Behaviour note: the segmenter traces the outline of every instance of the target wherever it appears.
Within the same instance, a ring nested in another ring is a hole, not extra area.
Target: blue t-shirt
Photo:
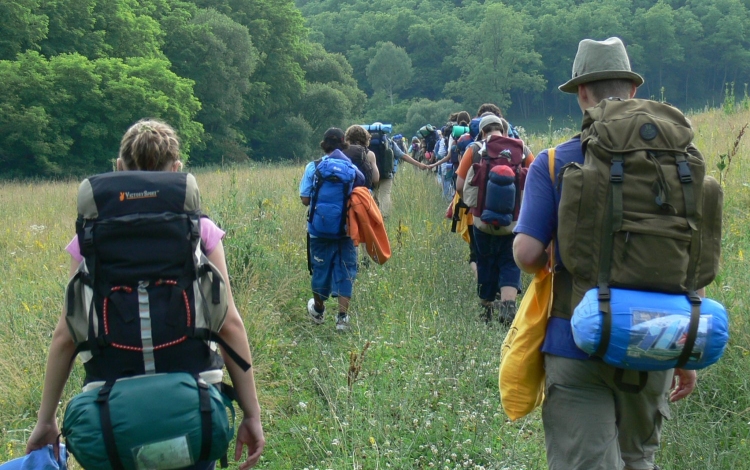
[[[304,171],[303,176],[300,182],[299,191],[300,197],[311,197],[314,185],[315,165],[315,160],[307,164]],[[353,187],[365,186],[365,178],[359,169],[355,168],[355,179]],[[339,150],[335,150],[329,155],[324,155],[321,159],[321,161],[330,157],[333,157],[345,160],[351,162],[349,158]]]
[[[550,180],[548,150],[542,151],[530,166],[525,185],[524,196],[515,233],[522,233],[540,241],[546,247],[556,234],[558,222],[557,214],[560,201],[560,193],[557,189],[557,176],[564,165],[572,162],[583,163],[584,156],[579,135],[556,147],[555,160],[555,183]],[[570,321],[559,317],[550,317],[541,352],[574,359],[589,359],[589,355],[577,347],[573,338]],[[556,267],[563,267],[556,244],[555,249]]]

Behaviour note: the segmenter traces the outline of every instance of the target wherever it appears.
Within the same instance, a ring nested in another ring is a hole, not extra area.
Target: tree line
[[[424,123],[442,124],[449,113],[463,108],[472,113],[483,102],[496,102],[516,124],[528,119],[577,114],[575,100],[555,88],[568,79],[579,40],[621,36],[628,48],[633,68],[647,79],[638,96],[664,100],[687,109],[723,103],[732,85],[739,98],[746,94],[750,61],[750,0],[522,0],[488,1],[464,0],[284,0],[16,0],[0,4],[0,176],[78,174],[109,169],[123,131],[139,117],[160,117],[176,127],[192,164],[217,164],[255,159],[304,159],[316,153],[316,144],[326,127],[354,122],[392,122],[398,131],[411,134]]]

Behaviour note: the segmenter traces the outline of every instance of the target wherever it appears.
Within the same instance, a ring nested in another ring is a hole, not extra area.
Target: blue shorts
[[[356,279],[357,269],[357,250],[351,238],[334,239],[316,238],[310,237],[310,252],[312,268],[312,291],[324,300],[333,295],[350,298],[352,294],[353,283]]]
[[[477,279],[478,283],[477,292],[480,299],[488,301],[494,301],[497,293],[501,287],[514,287],[520,290],[521,271],[514,261],[513,248],[514,235],[489,235],[472,226],[477,254]]]

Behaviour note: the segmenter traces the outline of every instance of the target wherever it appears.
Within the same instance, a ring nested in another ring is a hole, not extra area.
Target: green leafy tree
[[[650,95],[659,94],[659,90],[664,86],[664,69],[684,61],[684,51],[677,38],[677,26],[675,22],[675,13],[670,5],[662,0],[647,10],[638,10],[634,18],[633,30],[638,40],[639,51],[635,55],[632,47],[630,53],[636,63],[640,62],[644,67],[643,71],[646,76],[646,85]]]
[[[105,52],[107,56],[123,58],[134,57],[162,57],[161,48],[163,42],[163,32],[159,24],[155,19],[148,15],[148,11],[142,8],[139,0],[109,0],[97,2],[94,14],[96,18],[95,29],[104,31],[106,45]]]
[[[193,156],[195,163],[203,163],[246,160],[245,137],[238,125],[246,112],[247,99],[251,89],[250,78],[257,65],[258,53],[254,47],[247,28],[221,13],[212,9],[198,11],[192,19],[183,23],[181,27],[174,27],[165,47],[165,52],[172,62],[174,70],[181,76],[192,79],[195,83],[194,92],[203,105],[196,119],[203,124],[206,133],[206,148],[195,151]]]
[[[90,60],[78,54],[64,54],[47,59],[35,52],[26,52],[15,61],[0,61],[0,156],[1,172],[6,175],[74,175],[110,169],[122,135],[130,124],[142,117],[161,118],[173,125],[180,134],[186,160],[191,147],[200,141],[203,127],[193,119],[200,106],[192,93],[192,81],[178,77],[170,70],[168,61],[154,58],[106,59]]]
[[[294,115],[305,85],[304,72],[301,65],[306,52],[304,44],[306,32],[302,15],[291,0],[196,0],[196,4],[203,8],[213,8],[245,26],[251,33],[254,46],[260,53],[258,64],[251,78],[251,90],[247,98],[243,120],[238,126],[242,128],[244,137],[254,152],[268,158],[277,154],[277,143],[286,139],[286,117]]]
[[[48,57],[64,53],[77,53],[89,58],[105,57],[107,48],[105,40],[106,30],[96,28],[97,19],[95,13],[98,0],[42,0],[39,12],[49,18],[49,28],[46,37],[41,43],[41,52]]]
[[[290,116],[286,118],[287,125],[287,129],[293,133],[294,138],[287,141],[282,149],[288,154],[287,157],[299,161],[308,161],[314,155],[318,155],[322,152],[314,143],[321,141],[320,136],[315,136],[311,127],[305,118],[298,116]]]
[[[414,73],[412,66],[411,60],[405,50],[397,46],[390,42],[384,42],[377,45],[375,54],[367,65],[367,76],[370,83],[375,91],[383,91],[388,94],[392,106],[394,94],[408,85]]]
[[[357,82],[354,78],[352,66],[342,54],[327,52],[320,44],[308,43],[309,51],[303,65],[305,73],[305,79],[307,83],[320,83],[328,85],[344,94],[350,104],[341,118],[345,120],[362,114],[367,99],[365,93],[358,88]]]
[[[42,0],[38,12],[49,19],[49,31],[41,45],[41,52],[48,57],[65,53],[76,53],[91,59],[110,57],[126,58],[131,57],[162,57],[161,49],[164,35],[159,23],[152,15],[157,13],[158,0],[142,1],[134,0]]]
[[[38,47],[38,43],[45,37],[48,27],[48,18],[44,15],[38,13],[39,0],[5,0],[0,3],[0,59],[14,59],[16,55],[26,49]]]
[[[408,109],[411,104],[412,100],[403,100],[395,101],[393,105],[390,104],[389,96],[384,92],[376,92],[369,98],[363,120],[366,123],[372,123],[377,122],[393,124],[395,131],[402,128],[405,121]]]
[[[301,114],[307,121],[310,125],[314,135],[322,135],[325,130],[330,127],[341,127],[346,121],[350,107],[350,103],[345,94],[328,84],[316,83],[307,84],[306,90],[299,104],[299,109]]]
[[[409,133],[414,133],[421,127],[427,124],[432,124],[439,129],[447,121],[450,114],[461,110],[461,105],[452,100],[446,99],[436,101],[432,101],[428,99],[421,99],[411,104],[408,109],[406,117],[405,127]]]
[[[57,106],[66,99],[64,92],[56,88],[50,69],[48,61],[36,52],[28,52],[19,56],[15,61],[0,60],[0,171],[7,176],[15,176],[58,173],[62,170],[55,160],[57,155],[66,155],[72,142],[66,131],[64,123],[60,123],[53,114]]]
[[[511,104],[510,91],[514,89],[530,91],[543,91],[546,82],[539,71],[542,64],[540,55],[533,50],[533,35],[524,29],[524,25],[529,23],[529,18],[507,6],[498,3],[487,6],[480,26],[459,43],[457,48],[462,54],[455,59],[455,65],[461,69],[461,76],[458,80],[448,83],[445,90],[451,95],[462,98],[465,105],[472,109],[487,101],[495,103],[502,108],[506,108]]]

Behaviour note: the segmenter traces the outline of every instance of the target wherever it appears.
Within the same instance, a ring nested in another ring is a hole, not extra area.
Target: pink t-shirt
[[[206,255],[209,255],[216,247],[223,238],[225,234],[214,222],[205,217],[201,219],[201,237],[204,249]],[[73,259],[80,263],[83,259],[81,254],[77,234],[65,248],[69,253]]]

